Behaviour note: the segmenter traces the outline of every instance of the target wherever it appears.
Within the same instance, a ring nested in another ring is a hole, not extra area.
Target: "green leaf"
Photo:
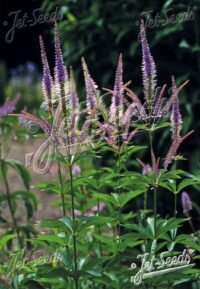
[[[186,187],[191,185],[195,185],[197,183],[195,179],[185,179],[182,181],[181,182],[178,186],[178,188],[177,192],[180,192],[182,190]]]
[[[65,239],[58,236],[50,234],[41,234],[37,236],[37,240],[52,242],[57,243],[64,246],[66,245],[66,241],[64,240]]]
[[[18,198],[23,201],[24,204],[26,208],[27,212],[27,217],[30,218],[33,216],[34,212],[37,208],[37,200],[34,194],[34,193],[27,191],[16,191],[12,193],[11,197],[14,198]]]
[[[62,230],[67,232],[71,234],[72,231],[71,231],[70,227],[66,223],[61,220],[48,219],[44,219],[46,220],[43,220],[39,222],[40,226],[49,228],[58,230]]]
[[[1,236],[0,239],[0,251],[6,243],[10,240],[16,237],[16,234],[6,234],[8,235]]]
[[[168,220],[164,220],[159,223],[157,230],[157,236],[158,238],[163,236],[164,235],[172,229],[176,228],[177,227],[182,223],[187,221],[189,219],[187,218],[175,218],[177,219],[172,218]]]
[[[143,190],[135,190],[135,191],[127,193],[123,193],[119,195],[119,203],[120,207],[123,207],[126,203],[135,198],[144,192]]]
[[[7,165],[15,169],[19,175],[20,175],[27,190],[29,190],[30,183],[31,179],[28,171],[21,163],[15,160],[10,159],[5,161]]]
[[[142,237],[143,238],[145,238],[146,240],[146,238],[154,240],[152,239],[154,239],[153,235],[150,231],[148,227],[147,228],[140,226],[142,225],[132,224],[127,224],[123,226],[139,233]]]
[[[116,200],[113,196],[113,195],[98,193],[94,193],[93,195],[98,199],[102,201],[103,201],[116,205],[116,203],[117,205]]]

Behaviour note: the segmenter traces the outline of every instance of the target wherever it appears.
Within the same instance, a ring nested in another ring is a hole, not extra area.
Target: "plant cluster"
[[[0,267],[5,279],[10,265],[14,268],[2,288],[8,288],[6,282],[10,281],[12,288],[79,289],[94,288],[113,288],[117,289],[134,288],[139,285],[143,288],[172,288],[176,285],[186,282],[198,288],[199,269],[194,268],[193,260],[199,260],[199,235],[194,226],[190,217],[192,206],[189,195],[183,190],[188,186],[198,184],[197,179],[186,172],[176,168],[177,162],[183,158],[178,152],[180,146],[194,131],[182,134],[182,118],[179,106],[178,95],[188,81],[178,86],[173,75],[171,95],[167,100],[163,99],[166,85],[158,90],[156,66],[147,41],[144,22],[140,22],[140,38],[142,54],[143,101],[130,87],[130,82],[124,83],[122,54],[119,56],[113,89],[105,89],[103,95],[92,77],[84,58],[82,62],[86,94],[86,104],[81,104],[79,100],[72,68],[68,70],[65,66],[62,55],[57,24],[54,33],[55,59],[54,77],[52,77],[42,36],[40,39],[41,56],[43,65],[43,77],[42,81],[44,100],[42,107],[46,114],[39,117],[24,111],[17,116],[35,122],[47,136],[46,148],[51,148],[50,155],[46,149],[42,157],[48,166],[56,163],[58,175],[57,181],[39,182],[34,186],[44,191],[51,191],[57,193],[58,199],[53,205],[61,208],[61,219],[45,219],[38,222],[39,228],[35,237],[29,236],[24,237],[18,225],[14,224],[19,242],[19,248],[23,249],[25,239],[32,244],[31,252],[42,248],[40,257],[29,260],[24,249],[20,256],[21,266],[16,266],[16,254],[5,264]],[[136,278],[141,265],[138,256],[144,255],[149,265],[144,268],[144,274],[154,273],[156,266],[150,266],[151,260],[157,258],[159,264],[162,265],[162,251],[168,259],[168,269],[178,264],[177,257],[184,251],[189,261],[178,271],[168,273],[168,278],[161,276],[142,280]],[[172,216],[161,216],[158,207],[158,197],[167,192],[173,193],[174,199]],[[170,130],[171,138],[166,153],[158,157],[156,134],[158,130]],[[14,195],[8,191],[5,164],[5,159],[1,158],[1,173],[7,196],[5,200],[9,203],[14,200]],[[182,191],[183,218],[177,217],[177,198]],[[148,151],[149,160],[142,160],[139,153],[144,150]],[[183,233],[182,228],[184,224],[191,230],[190,234]],[[136,276],[135,283],[132,282],[132,276]],[[8,246],[5,238],[2,245]],[[25,195],[31,197],[29,190]],[[138,266],[131,266],[137,262]],[[142,141],[145,137],[144,146]]]

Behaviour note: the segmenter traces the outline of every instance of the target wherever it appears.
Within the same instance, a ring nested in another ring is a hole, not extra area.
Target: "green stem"
[[[58,163],[58,173],[59,179],[61,190],[61,196],[62,204],[63,218],[66,214],[65,204],[64,193],[64,189],[62,175],[61,170],[61,166],[59,160]]]
[[[23,243],[21,238],[18,225],[15,215],[11,200],[11,197],[9,187],[8,181],[6,176],[4,174],[3,177],[5,185],[7,198],[7,200],[8,204],[12,220],[13,224],[16,229],[17,237],[21,248],[23,247]]]
[[[174,218],[176,218],[177,210],[177,193],[175,193],[174,196]]]
[[[157,231],[156,233],[157,229],[156,231],[157,221],[157,188],[158,187],[154,186],[154,235],[156,240],[157,236]]]
[[[157,189],[156,184],[153,184],[154,198],[154,232],[155,240],[157,235],[156,229],[157,225]],[[150,149],[151,159],[152,169],[153,167],[153,158],[152,154],[153,150],[152,132],[149,130],[149,137]]]
[[[8,204],[11,216],[13,225],[16,229],[16,232],[20,247],[23,248],[23,244],[22,239],[20,235],[18,224],[15,215],[14,210],[12,205],[10,191],[8,182],[7,178],[6,173],[4,174],[2,154],[2,145],[0,142],[0,160],[2,160],[1,163],[2,171],[2,175],[4,183],[6,189],[6,193],[7,199]]]
[[[95,158],[94,163],[94,164],[96,172],[96,186],[98,193],[99,191],[99,180],[98,167],[98,163]],[[100,240],[99,242],[99,248],[100,256],[101,258],[103,254],[102,249],[102,245]],[[98,216],[100,216],[100,202],[98,198],[97,203],[98,201],[97,205],[98,211]],[[100,237],[101,235],[101,227],[99,223],[98,225],[98,233]]]
[[[73,247],[74,263],[74,275],[75,289],[78,289],[78,280],[77,259],[77,254],[76,237],[76,233],[75,235],[73,231]],[[72,210],[72,214],[73,224],[75,220],[75,211],[74,194],[73,181],[73,177],[72,168],[71,159],[70,161],[69,169],[70,175],[70,180],[71,196]]]
[[[121,273],[121,256],[120,247],[121,241],[120,243],[121,229],[121,224],[120,226],[121,220],[121,208],[122,207],[118,206],[118,257],[119,269]],[[119,143],[118,145],[117,158],[117,166],[118,182],[118,193],[120,196],[121,190],[121,179],[120,174],[121,170],[120,165],[121,167],[121,147]],[[120,273],[119,280],[119,288],[121,288],[121,275]]]
[[[145,190],[144,195],[144,209],[143,207],[144,211],[144,220],[146,220],[146,216],[147,204],[147,190]]]

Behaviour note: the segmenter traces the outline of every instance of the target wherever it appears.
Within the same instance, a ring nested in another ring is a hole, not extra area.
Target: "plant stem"
[[[23,243],[21,238],[17,221],[15,215],[11,200],[11,198],[9,186],[7,178],[6,173],[4,174],[3,162],[4,160],[2,158],[2,145],[0,142],[0,156],[2,171],[2,175],[5,187],[6,188],[6,192],[7,200],[10,212],[13,224],[16,229],[17,236],[19,243],[20,247],[23,248]]]
[[[99,180],[98,167],[98,163],[95,157],[94,164],[96,172],[96,186],[98,193],[99,191]],[[100,240],[99,242],[99,248],[100,256],[101,258],[103,254],[102,249],[102,245]],[[100,202],[98,198],[97,202],[98,216],[100,216]],[[99,223],[98,225],[98,233],[100,237],[101,234],[101,227]]]
[[[157,223],[157,188],[155,184],[153,185],[154,197],[154,235],[156,240],[156,235],[157,235],[156,231]],[[149,136],[150,150],[151,158],[152,170],[153,168],[153,155],[152,157],[153,148],[152,133],[149,129]]]
[[[15,215],[11,200],[11,197],[9,187],[8,181],[6,176],[3,173],[3,177],[5,185],[6,190],[7,200],[11,216],[13,224],[16,229],[17,237],[21,248],[23,247],[23,243],[21,238],[18,225]]]
[[[174,218],[176,218],[177,210],[177,193],[175,193],[174,196]]]
[[[120,224],[121,220],[121,208],[122,207],[118,206],[118,259],[120,275],[119,276],[119,288],[121,288],[121,257],[120,246],[121,226]],[[121,192],[121,178],[120,174],[121,170],[120,165],[121,167],[121,147],[119,143],[118,145],[118,149],[116,157],[117,157],[117,165],[118,183],[118,192],[119,196]]]
[[[143,207],[144,211],[144,221],[146,219],[146,215],[147,205],[147,190],[145,190],[144,195],[144,209]]]
[[[154,235],[156,240],[157,236],[156,227],[157,225],[157,188],[158,187],[154,186]]]
[[[62,180],[61,166],[59,160],[58,162],[58,173],[59,179],[61,190],[62,207],[63,213],[63,218],[66,214],[65,203],[64,194],[63,179]]]
[[[75,235],[73,231],[73,247],[74,263],[74,270],[75,276],[74,274],[75,289],[78,289],[78,282],[77,259],[77,254],[76,237],[76,233]],[[70,179],[71,196],[72,210],[72,214],[73,224],[75,220],[75,212],[74,197],[73,180],[72,168],[71,159],[70,161],[69,167]]]

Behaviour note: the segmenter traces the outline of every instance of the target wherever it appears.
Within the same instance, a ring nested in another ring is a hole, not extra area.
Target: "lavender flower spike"
[[[54,41],[55,51],[55,56],[56,60],[55,65],[55,74],[57,82],[64,82],[66,79],[66,71],[63,59],[62,52],[60,47],[60,43],[58,29],[57,23],[55,23]]]
[[[183,213],[187,216],[189,215],[189,211],[193,210],[192,209],[192,203],[189,196],[187,192],[183,192],[181,196],[182,207],[183,209]]]
[[[115,79],[114,89],[114,93],[113,98],[114,96],[114,102],[116,107],[120,106],[122,103],[122,96],[124,91],[123,82],[123,67],[122,58],[122,54],[120,54],[117,67]]]
[[[141,22],[140,28],[140,32],[142,49],[142,69],[143,79],[144,93],[146,100],[149,104],[151,104],[153,99],[154,99],[155,94],[156,82],[156,69],[155,65],[154,60],[151,54],[147,40],[146,35],[144,23],[143,19]]]
[[[118,61],[115,78],[114,88],[112,98],[112,103],[110,107],[110,122],[112,123],[114,120],[116,116],[116,112],[117,108],[119,111],[122,106],[122,102],[124,89],[123,80],[123,69],[122,54],[120,54]]]
[[[41,53],[41,58],[43,66],[43,80],[42,78],[43,91],[45,99],[46,100],[48,101],[48,105],[49,109],[52,109],[52,88],[53,84],[51,75],[47,58],[44,44],[42,36],[39,37],[39,38]]]
[[[76,85],[75,84],[73,70],[71,66],[70,69],[70,103],[73,111],[75,111],[77,108],[79,103],[76,89]]]
[[[82,56],[82,65],[84,74],[85,82],[87,97],[87,109],[90,111],[95,110],[97,106],[97,99],[96,101],[97,89],[96,91],[97,86],[91,76],[88,70],[88,68],[84,58]]]
[[[173,88],[174,100],[172,106],[171,122],[172,138],[180,138],[180,133],[182,126],[182,119],[179,108],[178,97],[177,89],[174,77],[172,75],[172,82]]]
[[[59,100],[59,104],[65,117],[69,116],[68,115],[68,109],[67,111],[68,103],[69,101],[67,97],[66,86],[66,82],[68,78],[67,71],[66,67],[65,67],[64,63],[60,46],[60,42],[59,37],[57,23],[55,23],[54,41],[55,51],[55,73],[56,87],[57,93]]]

